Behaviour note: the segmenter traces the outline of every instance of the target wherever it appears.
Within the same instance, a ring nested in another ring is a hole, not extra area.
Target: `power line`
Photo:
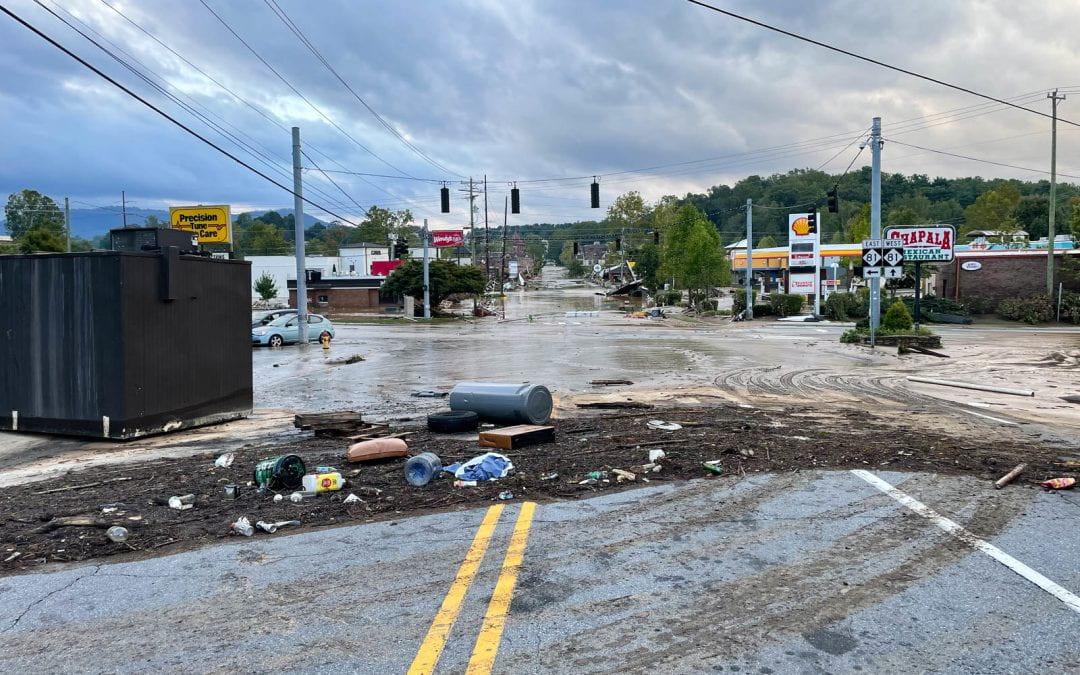
[[[189,97],[190,104],[183,101],[134,67],[130,62],[109,49],[63,17],[59,15],[39,0],[34,0],[36,4],[100,50],[148,85],[166,97],[212,130],[221,135],[238,147],[247,152],[280,175],[289,179],[290,175],[273,158],[255,148],[212,120],[206,115],[213,115],[224,124],[230,124]],[[166,84],[169,84],[167,80],[130,54],[62,7],[56,5],[60,10],[84,27]],[[315,186],[311,186],[312,190],[330,201],[331,205],[341,207],[330,196]],[[207,111],[205,115],[195,107]]]
[[[98,0],[103,4],[139,31],[151,39],[163,48],[235,99],[286,133],[290,132],[289,128],[254,104],[228,87],[175,49],[106,0]],[[344,169],[348,168],[332,156],[311,142],[306,142],[306,147],[320,155],[333,164]],[[408,202],[408,200],[364,178],[360,178],[361,181],[390,196]]]
[[[99,76],[175,125],[245,168],[278,187],[301,199],[312,206],[332,215],[345,222],[356,225],[347,219],[332,212],[306,197],[298,195],[292,190],[200,134],[96,67],[14,13],[5,6],[0,5],[0,10],[11,18]]]
[[[334,76],[380,123],[383,127],[416,154],[437,168],[449,174],[464,178],[461,174],[454,172],[435,160],[406,138],[361,97],[326,59],[285,11],[275,0],[264,0],[265,3],[275,14],[301,41]]]
[[[1050,119],[1052,115],[973,90],[969,88],[954,84],[869,57],[805,36],[723,9],[699,0],[687,0],[688,2],[719,13],[820,47],[885,68],[924,80],[959,91],[1014,108],[1038,115]],[[1080,127],[1080,123],[1057,117],[1058,121]]]
[[[286,78],[264,58],[221,16],[204,0],[198,1],[249,51],[281,81],[310,107],[347,138],[363,150],[384,164],[405,176],[411,175],[394,165],[373,151],[350,134],[328,115],[319,108],[303,94]]]
[[[1036,173],[1049,174],[1049,171],[1016,165],[963,155],[950,152],[902,142],[889,138],[885,138],[884,140],[903,146],[952,157],[981,163],[1026,171]],[[1080,175],[1074,175],[1058,172],[1058,175],[1070,178],[1080,179]]]

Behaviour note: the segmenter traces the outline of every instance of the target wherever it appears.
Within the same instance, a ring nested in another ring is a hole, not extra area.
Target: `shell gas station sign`
[[[819,267],[820,260],[818,246],[818,217],[816,213],[789,214],[788,292],[792,294],[810,295],[816,298],[818,293]]]
[[[170,207],[170,226],[174,229],[189,231],[195,234],[200,244],[213,243],[231,243],[231,214],[229,205],[192,206]]]

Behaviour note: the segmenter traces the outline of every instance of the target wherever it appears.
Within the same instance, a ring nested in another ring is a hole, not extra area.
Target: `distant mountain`
[[[95,239],[104,235],[111,229],[123,227],[124,217],[121,209],[103,208],[71,209],[71,226],[73,236],[88,239]],[[129,207],[127,211],[127,223],[129,227],[143,227],[148,217],[153,216],[163,223],[168,223],[169,213],[167,209],[148,209]],[[322,221],[305,212],[304,219],[307,229]],[[253,218],[257,218],[270,210],[248,211]],[[273,209],[283,216],[293,214],[293,209]],[[233,220],[240,214],[234,213]]]

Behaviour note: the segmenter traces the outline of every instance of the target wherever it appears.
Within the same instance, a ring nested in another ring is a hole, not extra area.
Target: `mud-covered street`
[[[1039,481],[1080,472],[1080,407],[1061,398],[1080,390],[1080,332],[1000,324],[940,328],[947,359],[839,344],[840,324],[758,321],[746,324],[675,314],[663,319],[636,319],[589,287],[569,287],[556,274],[543,288],[508,296],[504,317],[419,323],[391,319],[341,325],[331,349],[257,349],[253,355],[257,411],[249,420],[117,444],[16,434],[0,435],[0,562],[6,668],[22,669],[43,644],[65,644],[36,665],[54,671],[181,669],[306,670],[311,648],[354,672],[398,671],[437,663],[437,672],[457,672],[485,653],[499,672],[792,671],[995,670],[1005,655],[1014,670],[1080,668],[1072,638],[1080,618],[1073,523],[1080,507],[1076,491],[1045,492]],[[446,399],[412,396],[419,391],[445,392],[462,380],[525,381],[548,385],[555,398],[554,442],[507,451],[516,469],[507,479],[459,488],[446,476],[418,489],[405,484],[401,459],[350,465],[343,460],[348,441],[294,429],[292,413],[352,409],[407,436],[410,452],[431,451],[448,464],[480,454],[475,433],[439,436],[423,429],[425,414],[446,407]],[[249,484],[257,460],[286,453],[342,470],[350,483],[341,491],[282,502]],[[1033,390],[1030,398],[909,381],[911,374]],[[235,535],[229,525],[243,514],[252,521],[298,521],[273,534]],[[108,644],[140,654],[122,666],[92,657]],[[238,638],[217,629],[227,616],[243,616],[251,628]],[[1014,483],[995,491],[993,481],[1021,462],[1027,466]],[[103,528],[117,523],[130,529],[126,543],[109,542]],[[172,510],[168,496],[195,494],[192,509]],[[494,614],[505,623],[500,643],[484,627]],[[65,518],[87,516],[99,521],[89,527],[57,525]],[[654,419],[681,423],[675,432],[647,428]],[[214,467],[215,457],[234,452],[232,466]],[[240,485],[238,499],[226,499],[225,484]],[[718,459],[719,476],[702,466]],[[298,653],[277,645],[306,644]],[[599,316],[566,315],[585,308]]]

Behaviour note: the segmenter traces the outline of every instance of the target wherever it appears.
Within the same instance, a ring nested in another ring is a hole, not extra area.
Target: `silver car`
[[[293,344],[299,341],[299,330],[298,317],[295,313],[280,316],[264,326],[252,328],[252,345],[262,345],[274,347],[279,347],[285,344]],[[320,315],[310,314],[307,317],[307,334],[309,342],[318,342],[323,334],[327,334],[332,338],[336,335],[331,321]]]

